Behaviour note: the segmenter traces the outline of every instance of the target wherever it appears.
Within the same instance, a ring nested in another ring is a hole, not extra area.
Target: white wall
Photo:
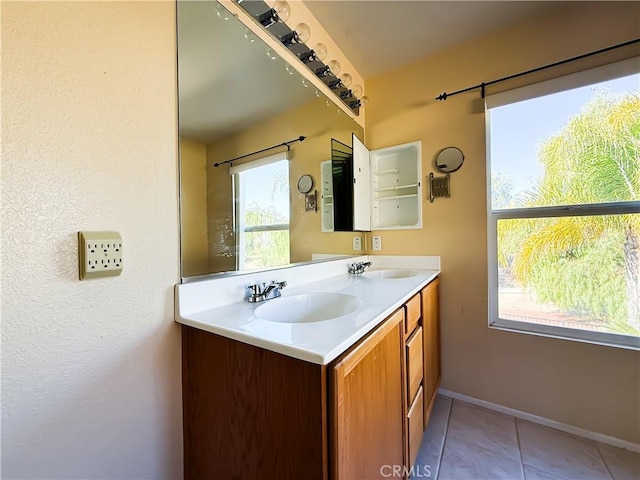
[[[176,156],[175,7],[173,2],[2,2],[2,478],[104,478],[140,479],[181,478],[182,454],[179,327],[173,321],[172,289],[178,278],[178,238]],[[79,282],[77,278],[77,230],[117,230],[123,235],[125,266],[121,277]]]

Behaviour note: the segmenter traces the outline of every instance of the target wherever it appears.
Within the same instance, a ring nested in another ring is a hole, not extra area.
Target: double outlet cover
[[[80,231],[78,235],[79,269],[79,276],[80,280],[120,275],[123,267],[123,242],[119,232],[84,232]]]

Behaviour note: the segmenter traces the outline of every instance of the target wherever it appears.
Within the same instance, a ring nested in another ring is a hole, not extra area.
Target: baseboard
[[[575,435],[606,444],[621,448],[638,453],[640,453],[640,444],[633,443],[598,433],[552,420],[525,412],[471,397],[441,388],[437,392],[442,395],[463,401],[495,411],[509,415]]]

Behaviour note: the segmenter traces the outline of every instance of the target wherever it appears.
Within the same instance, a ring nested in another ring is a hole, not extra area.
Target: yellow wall
[[[361,128],[334,106],[327,107],[323,98],[310,103],[251,127],[207,146],[208,197],[210,218],[210,249],[214,263],[217,250],[228,257],[235,246],[228,235],[223,239],[219,232],[216,238],[214,231],[230,231],[232,202],[231,177],[227,166],[212,167],[213,162],[219,162],[289,140],[303,135],[307,137],[304,142],[292,144],[290,154],[290,188],[291,208],[290,212],[291,250],[291,262],[310,261],[312,253],[352,254],[352,233],[338,232],[325,233],[321,231],[321,212],[304,212],[304,196],[297,191],[297,181],[302,174],[312,174],[316,188],[320,190],[320,162],[331,159],[331,137],[351,145],[351,133],[355,131],[361,137]],[[230,262],[224,270],[234,269]],[[226,248],[220,248],[221,242],[226,242]]]
[[[181,193],[181,244],[182,276],[192,276],[210,273],[208,247],[207,222],[206,145],[197,141],[180,136],[180,171]]]
[[[174,479],[182,477],[180,329],[173,319],[173,289],[179,278],[177,168],[175,5],[170,2],[2,2],[2,220],[2,478],[83,478]],[[78,281],[77,234],[79,230],[117,230],[124,240],[124,269],[120,277]]]
[[[424,229],[418,231],[378,232],[383,238],[383,254],[441,255],[442,264],[442,336],[443,388],[635,443],[640,443],[640,352],[495,330],[487,328],[487,230],[485,166],[485,118],[478,106],[478,92],[459,95],[440,103],[433,100],[438,95],[639,37],[640,7],[638,3],[580,2],[551,17],[532,20],[438,53],[399,69],[367,80],[367,88],[371,101],[367,106],[367,144],[373,149],[415,140],[422,140],[423,177],[433,170],[433,157],[441,148],[452,145],[460,147],[467,157],[463,168],[452,175],[452,198],[423,203]],[[638,49],[630,48],[615,54],[575,63],[566,68],[553,70],[553,75],[638,54]],[[513,82],[500,88],[511,88],[517,84]],[[548,73],[537,78],[548,78]]]

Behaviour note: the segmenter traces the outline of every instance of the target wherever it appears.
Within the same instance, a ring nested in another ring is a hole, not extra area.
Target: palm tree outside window
[[[487,97],[489,293],[489,324],[495,327],[631,348],[640,348],[640,87],[639,60],[637,58]]]

